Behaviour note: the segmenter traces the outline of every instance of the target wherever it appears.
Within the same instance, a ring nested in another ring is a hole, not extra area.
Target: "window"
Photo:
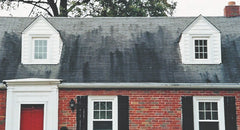
[[[89,96],[88,100],[89,98],[88,104],[90,109],[88,109],[89,117],[88,115],[89,125],[89,130],[117,130],[118,115],[117,106],[117,96]]]
[[[122,96],[118,95],[120,96],[77,96],[77,130],[125,130],[129,130],[129,112],[128,114],[129,108],[129,97],[127,96]]]
[[[112,125],[113,121],[112,114],[112,101],[95,101],[93,102],[94,106],[93,111],[94,115],[93,120],[93,130],[102,130],[100,129],[108,130],[112,130]]]
[[[194,97],[193,104],[194,102],[194,122],[195,130],[225,130],[224,116],[224,112],[223,97]]]
[[[34,59],[47,59],[47,40],[45,39],[34,39]]]
[[[194,40],[195,50],[195,59],[208,59],[207,40],[205,39],[196,39]]]
[[[189,96],[183,96],[182,99],[182,116],[183,122],[182,120],[183,126],[183,130],[237,130],[236,119],[236,112],[235,97],[209,96],[193,96],[195,97]]]

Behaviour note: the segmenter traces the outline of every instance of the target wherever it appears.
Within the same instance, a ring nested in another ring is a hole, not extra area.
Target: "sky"
[[[232,0],[173,0],[177,2],[177,7],[173,16],[177,17],[184,16],[197,16],[201,14],[204,16],[223,16],[224,12],[224,8],[228,3],[228,2]],[[0,16],[6,16],[23,17],[28,17],[30,10],[31,12],[31,7],[27,6],[20,5],[19,9],[9,11],[1,10],[0,8]],[[240,0],[235,0],[236,4],[239,5],[240,5]]]

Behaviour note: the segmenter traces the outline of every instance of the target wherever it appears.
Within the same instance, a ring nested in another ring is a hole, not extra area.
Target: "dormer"
[[[62,47],[62,40],[61,40],[59,32],[42,16],[38,16],[22,33],[22,55],[21,60],[22,64],[58,64],[60,60],[61,53]]]
[[[211,23],[204,17],[200,14],[182,33],[182,35],[179,43],[182,61],[183,64],[219,64],[222,62],[221,59],[221,35],[219,30]]]

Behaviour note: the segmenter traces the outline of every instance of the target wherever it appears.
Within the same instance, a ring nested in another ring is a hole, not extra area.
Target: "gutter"
[[[61,89],[102,89],[240,89],[240,83],[63,83],[58,86]]]

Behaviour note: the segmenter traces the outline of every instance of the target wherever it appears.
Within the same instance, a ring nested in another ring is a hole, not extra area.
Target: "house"
[[[201,15],[197,17],[177,17],[127,18],[45,18],[41,16],[36,18],[0,17],[0,78],[3,82],[0,86],[0,130],[7,130],[92,130],[201,130],[236,130],[240,128],[240,23],[239,11],[240,7],[231,2],[225,9],[225,17],[205,17]]]

